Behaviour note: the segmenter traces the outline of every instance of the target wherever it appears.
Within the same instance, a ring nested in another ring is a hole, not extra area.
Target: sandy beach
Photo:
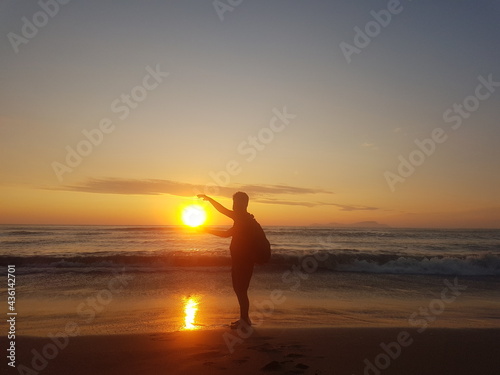
[[[500,341],[500,329],[428,329],[421,333],[411,329],[401,328],[302,328],[286,329],[256,328],[248,338],[238,337],[237,332],[226,329],[202,330],[152,334],[69,337],[69,341],[59,340],[59,348],[54,352],[55,345],[49,338],[35,337],[18,337],[16,341],[16,370],[9,368],[8,374],[33,374],[38,373],[55,375],[122,374],[284,374],[453,374],[498,374],[500,359],[497,352]],[[45,360],[35,353],[44,353],[53,359]],[[3,347],[6,339],[2,337]]]

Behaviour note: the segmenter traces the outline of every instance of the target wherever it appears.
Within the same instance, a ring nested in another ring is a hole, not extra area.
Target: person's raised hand
[[[207,195],[203,194],[198,194],[197,197],[202,199],[205,200],[205,201],[209,199],[209,197]]]

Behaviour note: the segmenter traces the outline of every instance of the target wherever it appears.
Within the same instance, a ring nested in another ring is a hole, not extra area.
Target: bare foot
[[[250,320],[247,321],[247,320],[240,319],[240,320],[233,322],[230,325],[231,329],[235,329],[239,328],[240,325],[247,326],[251,326],[252,324]]]

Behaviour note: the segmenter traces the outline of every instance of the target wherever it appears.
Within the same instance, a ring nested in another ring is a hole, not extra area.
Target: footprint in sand
[[[287,358],[300,358],[305,356],[303,354],[295,353],[290,353],[284,356]]]
[[[277,361],[272,361],[270,362],[261,368],[261,371],[277,371],[282,369],[282,368],[281,364]]]
[[[296,368],[304,370],[309,368],[309,366],[301,363],[298,363],[296,366]]]
[[[249,359],[235,359],[231,361],[233,362],[233,363],[241,365],[249,361],[247,360]]]
[[[213,351],[208,351],[200,353],[196,353],[191,355],[190,358],[195,359],[210,359],[216,357],[222,357],[222,355],[224,354],[217,350]]]
[[[267,343],[266,343],[258,345],[250,346],[247,348],[249,349],[266,352],[279,352],[279,350],[271,345]]]

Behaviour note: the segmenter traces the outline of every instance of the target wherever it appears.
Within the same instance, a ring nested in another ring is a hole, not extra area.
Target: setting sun
[[[182,212],[182,220],[185,225],[192,227],[196,227],[203,224],[206,219],[206,213],[203,207],[196,205],[191,205],[184,208]]]

